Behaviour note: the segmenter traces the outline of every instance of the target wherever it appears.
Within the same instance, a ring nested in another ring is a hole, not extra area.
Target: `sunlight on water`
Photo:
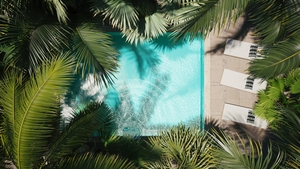
[[[118,33],[111,33],[113,39],[117,48],[121,53],[119,57],[120,63],[119,73],[116,74],[117,79],[113,88],[107,89],[102,89],[97,85],[93,83],[93,80],[80,82],[80,91],[76,98],[69,102],[64,104],[65,108],[64,116],[67,116],[68,108],[81,104],[85,104],[90,100],[104,101],[111,107],[114,112],[117,124],[117,130],[120,135],[126,134],[155,135],[157,130],[166,128],[181,123],[188,125],[199,125],[203,120],[203,85],[203,71],[202,40],[196,40],[192,42],[182,42],[171,45],[165,36],[152,43],[139,44],[138,46],[134,46],[130,45],[124,41]]]

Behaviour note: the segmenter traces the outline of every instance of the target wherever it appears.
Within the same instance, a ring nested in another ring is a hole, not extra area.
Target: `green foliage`
[[[8,49],[0,51],[5,52],[3,61],[6,67],[12,66],[16,66],[21,68],[34,70],[36,68],[43,62],[49,61],[54,56],[58,55],[63,49],[67,47],[68,43],[68,38],[71,32],[69,28],[63,25],[58,24],[56,20],[45,14],[40,10],[36,10],[34,14],[30,12],[26,13],[21,13],[22,17],[15,17],[17,16],[8,17],[2,14],[0,18],[1,20],[0,29],[1,33],[0,40],[0,46],[5,49],[5,48],[9,47]],[[41,15],[42,19],[37,17]]]
[[[114,136],[114,135],[105,140],[105,151],[111,154],[117,155],[123,158],[125,158],[135,163],[135,165],[144,168],[145,168],[147,163],[156,161],[159,159],[162,152],[158,150],[152,148],[152,146],[147,144],[146,142],[147,138],[143,137],[143,138],[136,136]]]
[[[172,25],[171,30],[175,36],[175,40],[179,40],[181,38],[189,38],[193,39],[196,37],[202,36],[206,37],[213,29],[217,30],[217,31],[224,27],[229,26],[231,22],[235,22],[238,17],[243,13],[246,7],[250,0],[232,0],[228,1],[224,0],[192,0],[188,1],[173,1],[176,2],[182,7],[175,10],[175,14],[171,17]]]
[[[60,124],[61,120],[59,109],[61,96],[65,93],[70,83],[73,79],[73,73],[76,61],[67,57],[70,55],[64,55],[53,60],[49,63],[45,63],[30,77],[23,77],[21,73],[14,71],[6,73],[0,84],[0,99],[1,121],[0,129],[1,143],[1,149],[6,152],[7,157],[16,167],[24,169],[29,168],[36,168],[48,166],[69,155],[76,153],[75,151],[92,136],[93,132],[97,130],[112,130],[113,127],[112,116],[109,109],[103,104],[97,103],[93,103],[84,108],[73,116],[65,128],[61,128]]]
[[[59,163],[57,168],[60,169],[81,169],[85,168],[90,169],[135,169],[134,164],[125,159],[123,159],[117,156],[106,155],[98,154],[82,154],[84,155],[79,155],[71,157],[64,159]]]
[[[279,77],[268,81],[268,84],[266,89],[259,92],[258,95],[258,101],[254,107],[254,113],[260,117],[268,121],[271,128],[275,127],[279,123],[280,113],[278,112],[281,108],[283,106],[288,108],[292,108],[298,111],[300,110],[299,101],[300,92],[299,88],[300,78],[300,69],[296,69],[283,76]]]
[[[178,125],[180,126],[173,127],[165,131],[163,131],[157,136],[150,137],[149,144],[153,146],[153,148],[159,150],[163,152],[163,154],[160,161],[149,163],[147,165],[148,168],[175,168],[173,167],[185,169],[200,168],[213,168],[217,165],[215,158],[212,154],[213,146],[212,141],[209,137],[206,132],[197,130],[196,128],[189,128],[182,125]]]
[[[118,65],[116,57],[117,53],[112,47],[112,42],[109,36],[101,31],[102,30],[97,29],[96,25],[86,23],[77,27],[73,38],[72,49],[77,59],[77,63],[76,70],[81,72],[83,78],[88,73],[93,73],[94,77],[97,82],[101,81],[107,87],[113,84],[113,79],[111,78],[116,71],[117,71]]]
[[[280,138],[280,143],[282,148],[286,150],[287,154],[287,165],[295,169],[300,167],[299,158],[300,160],[300,141],[299,143],[300,137],[300,114],[299,110],[296,110],[292,108],[287,108],[283,106],[279,108],[278,112],[280,115],[278,120],[277,118],[278,124],[278,125],[274,127],[274,131],[276,135]]]
[[[30,73],[34,71],[42,62],[49,62],[55,57],[61,53],[68,53],[70,58],[76,57],[77,63],[76,70],[86,77],[88,73],[93,73],[95,80],[101,84],[102,83],[107,87],[113,83],[113,77],[112,73],[119,67],[116,58],[117,52],[112,46],[112,42],[108,35],[100,31],[99,27],[96,23],[98,18],[92,18],[92,13],[86,10],[81,10],[82,5],[88,5],[89,3],[78,2],[74,4],[74,2],[54,0],[48,1],[38,1],[34,3],[30,1],[22,3],[18,1],[9,2],[4,0],[2,6],[3,9],[0,16],[0,30],[1,34],[0,39],[0,51],[4,56],[2,64],[8,69],[10,67],[16,67]],[[66,14],[70,13],[75,15],[71,15],[67,23],[68,17]],[[54,17],[55,13],[58,17]]]
[[[95,103],[91,103],[78,112],[74,112],[71,117],[70,121],[57,135],[53,137],[50,143],[49,148],[45,154],[44,161],[47,162],[53,161],[57,161],[64,157],[74,153],[74,150],[79,147],[83,144],[87,142],[88,136],[92,136],[96,130],[112,130],[114,127],[112,116],[109,109],[105,104]]]
[[[94,13],[94,15],[104,15],[105,18],[108,18],[111,23],[113,27],[117,27],[121,30],[134,29],[136,26],[139,19],[137,10],[136,9],[131,2],[132,1],[120,0],[105,0],[101,1],[93,1],[92,0],[93,4],[91,8]]]
[[[299,168],[299,161],[297,161],[299,158],[300,146],[299,141],[300,127],[300,113],[299,98],[300,92],[299,88],[300,78],[300,70],[299,68],[292,71],[287,74],[277,78],[268,81],[268,85],[266,89],[259,92],[258,97],[258,101],[254,108],[254,113],[259,116],[265,119],[269,122],[269,126],[277,137],[280,139],[275,142],[280,143],[280,147],[287,152],[287,157],[286,162],[287,166],[294,168]]]
[[[261,53],[264,57],[263,59],[259,59],[255,60],[250,63],[249,71],[252,76],[267,79],[273,78],[297,68],[298,67],[300,52],[299,44],[300,26],[299,22],[300,16],[298,15],[298,11],[300,6],[300,2],[296,0],[253,0],[251,4],[248,8],[248,15],[250,19],[255,25],[255,34],[258,39],[260,44],[264,45],[264,48]]]
[[[244,169],[242,168],[249,169],[247,168],[256,169],[273,169],[281,167],[284,156],[283,152],[276,154],[271,143],[267,151],[263,151],[263,146],[260,142],[256,142],[249,138],[241,138],[237,135],[230,136],[222,132],[216,132],[214,131],[212,136],[216,142],[219,147],[218,149],[215,149],[214,153],[215,157],[219,160],[219,164],[218,168],[222,168],[226,169],[228,168],[235,169]]]
[[[33,164],[37,164],[46,149],[53,130],[53,123],[59,115],[56,111],[59,105],[57,99],[58,95],[57,94],[65,92],[69,80],[72,80],[72,69],[74,65],[74,60],[64,58],[56,60],[52,65],[43,65],[35,75],[25,82],[17,82],[18,75],[11,75],[11,77],[6,76],[1,87],[1,93],[2,97],[0,102],[4,112],[4,130],[5,136],[4,145],[7,149],[16,165],[20,168],[31,168]]]
[[[249,72],[253,77],[257,77],[265,79],[269,79],[273,77],[276,77],[282,74],[287,73],[291,70],[299,67],[300,57],[300,42],[299,37],[292,37],[271,46],[265,48],[261,53],[261,54],[266,57],[262,59],[257,59],[253,60],[250,64],[250,67],[248,68]]]
[[[102,1],[94,1],[92,6],[92,10],[95,15],[104,16],[108,19],[112,26],[117,28],[126,36],[126,40],[132,44],[136,44],[140,42],[144,42],[146,40],[150,40],[155,38],[166,33],[168,26],[167,20],[164,16],[164,12],[160,4],[155,0],[138,1],[134,0],[104,0]]]

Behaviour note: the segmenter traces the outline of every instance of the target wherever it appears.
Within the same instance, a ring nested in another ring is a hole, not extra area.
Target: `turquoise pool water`
[[[204,127],[204,53],[203,40],[197,39],[192,42],[180,42],[174,43],[165,36],[158,39],[152,42],[148,42],[143,44],[133,45],[126,43],[119,33],[110,33],[115,45],[114,47],[120,52],[119,61],[120,66],[119,73],[115,74],[116,78],[114,86],[108,89],[104,89],[90,81],[80,81],[75,83],[78,89],[72,94],[76,95],[76,100],[64,104],[64,109],[63,114],[71,107],[75,107],[82,103],[86,103],[90,100],[104,101],[113,109],[116,120],[117,130],[119,135],[124,135],[128,134],[145,136],[156,135],[158,130],[163,130],[167,128],[180,123],[190,126],[196,125],[199,129]]]
[[[164,129],[180,123],[187,125],[197,125],[200,129],[204,124],[204,61],[204,53],[203,40],[199,39],[192,42],[182,42],[174,43],[165,36],[151,42],[140,44],[136,46],[127,44],[119,33],[110,33],[120,53],[119,59],[120,65],[119,73],[115,75],[117,79],[113,88],[108,90],[104,101],[115,110],[118,127],[118,134],[122,135],[126,134],[155,135],[159,129]]]

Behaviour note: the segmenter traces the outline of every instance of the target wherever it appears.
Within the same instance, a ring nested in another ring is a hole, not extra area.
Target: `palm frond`
[[[19,73],[15,71],[12,71],[5,74],[3,79],[4,80],[0,82],[0,102],[1,120],[3,117],[3,121],[1,121],[1,140],[3,148],[8,156],[13,157],[11,153],[13,152],[13,146],[12,144],[14,140],[14,129],[16,124],[15,120],[19,107],[20,98],[20,94],[22,89],[21,86],[20,77],[20,73]]]
[[[298,64],[300,60],[300,45],[299,47],[300,42],[299,38],[297,38],[293,37],[286,40],[280,42],[280,43],[262,51],[262,54],[266,56],[266,57],[262,59],[258,59],[254,60],[250,63],[250,67],[248,69],[249,73],[256,78],[258,78],[269,79],[273,77],[276,77],[282,74],[287,73],[291,70],[296,68],[299,66]]]
[[[264,119],[269,122],[269,126],[271,127],[273,122],[276,122],[276,119],[278,115],[278,113],[276,109],[276,101],[279,101],[275,99],[277,98],[270,98],[266,91],[260,91],[258,94],[258,103],[256,103],[253,110],[254,110],[255,114],[256,115],[261,118]]]
[[[244,11],[249,1],[250,0],[233,0],[229,1],[219,0],[208,0],[206,1],[197,0],[188,2],[186,6],[181,8],[176,11],[177,15],[170,20],[173,20],[173,25],[170,30],[175,32],[171,36],[175,36],[175,40],[178,40],[182,38],[189,38],[193,39],[196,37],[204,36],[205,37],[214,29],[219,30],[224,27],[235,21]]]
[[[129,43],[133,44],[133,43],[137,45],[140,42],[144,42],[145,40],[149,40],[154,39],[166,33],[168,24],[167,25],[167,20],[162,16],[164,15],[158,12],[148,16],[145,16],[145,18],[140,18],[138,25],[135,29],[127,29],[121,32],[126,36],[126,41],[130,42]]]
[[[276,43],[285,39],[299,34],[299,30],[300,26],[299,22],[297,22],[300,18],[297,14],[298,8],[300,4],[299,1],[292,0],[284,1],[273,1],[264,0],[260,1],[252,1],[251,6],[250,5],[248,13],[250,20],[254,23],[255,27],[255,35],[260,39],[260,43],[265,44],[271,44]]]
[[[196,128],[189,128],[181,125],[170,128],[166,131],[163,131],[157,136],[150,137],[149,140],[150,144],[156,149],[160,149],[163,153],[162,159],[158,162],[150,163],[146,165],[153,166],[160,166],[160,168],[172,168],[175,166],[179,168],[212,168],[216,166],[216,162],[214,158],[211,153],[213,148],[212,141],[205,132],[197,130]]]
[[[284,8],[284,4],[280,1],[271,1],[263,0],[261,1],[255,0],[251,2],[247,8],[247,14],[250,21],[254,23],[255,27],[255,34],[260,40],[259,42],[262,44],[272,44],[279,41],[284,39],[285,35],[286,28],[283,23],[284,17],[286,17],[282,15]]]
[[[125,158],[135,163],[137,165],[135,166],[145,167],[145,165],[149,162],[153,162],[159,159],[162,152],[155,149],[153,149],[151,145],[146,144],[146,141],[142,138],[138,136],[120,136],[112,135],[112,136],[102,141],[105,141],[105,151],[106,151],[111,154],[119,155],[120,157]],[[103,137],[100,138],[103,139]]]
[[[58,21],[62,23],[67,23],[68,17],[67,12],[67,8],[63,1],[59,0],[49,0],[45,1],[43,0],[40,2],[46,6],[44,7],[46,7],[50,10],[52,14],[56,14]]]
[[[7,0],[1,0],[0,7],[1,10],[0,11],[1,15],[9,17],[14,17],[18,15],[19,13],[20,15],[20,9],[25,6],[25,5],[27,2],[27,0],[13,0],[15,1]]]
[[[37,67],[44,61],[51,59],[52,55],[56,55],[68,46],[68,39],[71,34],[71,29],[64,25],[60,25],[52,18],[46,15],[41,13],[40,11],[36,11],[34,14],[30,13],[26,16],[21,18],[1,18],[2,23],[0,26],[0,30],[2,34],[0,38],[1,42],[1,46],[8,46],[12,49],[6,54],[4,58],[6,65],[18,65],[22,67],[28,68],[29,66],[33,71]],[[37,18],[36,14],[37,16],[41,15],[41,18]],[[24,62],[25,59],[28,60],[28,63]]]
[[[295,69],[289,72],[285,77],[285,83],[287,86],[291,86],[294,82],[300,79],[300,69],[298,68],[299,69]]]
[[[105,16],[105,18],[108,18],[111,23],[113,27],[116,27],[122,30],[132,29],[136,27],[138,19],[138,14],[135,8],[131,2],[127,0],[104,0],[104,4],[103,2],[102,4],[98,2],[98,5],[96,4],[91,8],[94,9],[95,16],[100,14]]]
[[[284,78],[280,77],[268,81],[268,84],[266,89],[258,92],[258,100],[254,107],[254,114],[269,122],[269,126],[272,128],[278,121],[278,116],[279,116],[277,108],[278,104],[279,103],[283,105],[287,104],[286,103],[286,94],[285,96],[286,88],[290,87],[288,86],[287,86]]]
[[[32,168],[32,165],[37,163],[41,158],[43,154],[47,149],[48,142],[54,129],[53,122],[59,115],[56,111],[59,105],[58,95],[65,93],[65,88],[71,82],[74,68],[74,60],[64,56],[50,63],[50,65],[46,64],[42,65],[38,72],[27,82],[25,83],[22,95],[20,98],[21,101],[18,110],[15,115],[14,137],[13,142],[13,156],[17,167],[22,168]]]
[[[73,46],[74,54],[77,59],[77,68],[76,66],[77,71],[81,71],[82,76],[84,76],[88,73],[93,73],[94,77],[97,81],[101,80],[102,83],[106,86],[114,84],[112,79],[113,73],[117,71],[118,65],[116,57],[117,53],[118,54],[116,50],[112,46],[112,42],[109,36],[98,29],[93,25],[89,24],[84,24],[84,25],[77,27],[74,37]]]
[[[287,37],[291,37],[296,36],[300,34],[300,26],[299,22],[300,16],[296,14],[298,13],[297,12],[293,13],[288,16],[287,17],[282,23],[286,25]],[[299,4],[300,6],[300,3]]]
[[[299,111],[284,107],[280,107],[280,117],[278,120],[280,123],[276,126],[275,133],[281,140],[283,145],[281,146],[285,149],[287,149],[288,157],[289,157],[287,163],[293,168],[299,168],[300,166],[299,161],[298,161],[300,157],[300,141],[299,143],[300,137],[300,115]],[[287,130],[289,135],[287,138]]]
[[[281,151],[277,155],[271,150],[273,149],[271,143],[266,154],[263,150],[262,144],[254,141],[249,138],[243,139],[236,135],[236,138],[232,138],[225,134],[224,132],[220,134],[218,132],[214,132],[212,136],[220,148],[215,150],[215,157],[219,158],[220,168],[230,168],[232,169],[251,168],[268,169],[279,168],[283,159],[284,155]]]
[[[65,156],[74,153],[75,149],[81,147],[79,146],[86,142],[88,138],[92,137],[93,133],[97,130],[105,130],[109,129],[110,131],[113,126],[112,119],[112,115],[109,110],[107,106],[103,103],[102,104],[98,103],[92,103],[88,105],[78,113],[74,113],[72,119],[66,127],[59,136],[52,141],[53,144],[48,147],[50,147],[45,156],[45,162],[55,162]]]
[[[23,58],[28,58],[28,56],[23,57],[19,57],[26,54],[27,54],[26,48],[23,42],[26,41],[24,37],[26,37],[28,25],[21,22],[20,19],[9,18],[5,16],[0,16],[1,23],[0,26],[0,31],[2,35],[0,38],[1,51],[6,53],[5,54],[3,59],[3,63],[7,66],[14,66]],[[27,62],[23,62],[24,65]]]
[[[58,169],[81,169],[85,168],[92,169],[132,169],[136,168],[133,163],[125,159],[123,159],[117,156],[111,155],[104,155],[100,154],[96,155],[86,153],[88,154],[79,155],[61,160],[58,166]]]
[[[68,46],[68,39],[71,33],[70,29],[69,29],[65,26],[57,24],[53,23],[55,24],[48,24],[42,25],[33,30],[32,34],[31,35],[28,48],[31,67],[35,68],[36,67],[41,64],[41,63],[51,59],[52,55],[56,55],[60,51]]]

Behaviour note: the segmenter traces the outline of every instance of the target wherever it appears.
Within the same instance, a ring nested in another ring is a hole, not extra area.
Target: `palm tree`
[[[175,126],[165,131],[162,131],[157,137],[155,136],[149,138],[149,144],[155,149],[162,151],[163,153],[160,160],[148,163],[146,168],[162,168],[160,169],[175,168],[187,169],[194,168],[215,168],[218,164],[215,158],[212,153],[214,148],[212,143],[213,141],[205,131],[201,131],[196,128],[187,127],[183,125],[178,125],[180,126]]]
[[[53,0],[49,1],[31,0],[26,1],[16,0],[15,1],[1,0],[0,27],[1,34],[0,39],[0,51],[5,53],[2,63],[5,65],[6,69],[10,67],[16,67],[25,71],[34,72],[35,68],[39,66],[42,62],[49,62],[53,56],[58,56],[61,52],[70,54],[69,58],[76,58],[77,63],[74,69],[83,76],[92,73],[97,81],[101,80],[100,84],[102,83],[107,86],[113,83],[113,77],[112,73],[116,71],[118,66],[116,56],[118,53],[112,46],[112,42],[109,36],[99,29],[98,18],[95,18],[89,10],[88,2],[84,1],[59,1]],[[58,16],[52,16],[56,14]]]
[[[155,38],[166,33],[168,26],[168,22],[164,15],[164,11],[161,5],[160,0],[146,0],[142,1],[138,0],[103,0],[99,1],[93,1],[92,9],[95,15],[104,16],[113,27],[119,30],[126,36],[126,40],[131,43],[137,44],[146,40],[150,40]]]
[[[270,127],[275,135],[280,139],[275,140],[280,143],[282,149],[286,151],[288,155],[288,165],[294,168],[299,168],[299,162],[295,159],[299,159],[299,150],[300,152],[299,137],[300,130],[299,126],[300,122],[300,118],[299,109],[300,111],[299,102],[300,89],[299,87],[300,79],[299,81],[300,73],[300,68],[291,71],[287,74],[268,81],[268,85],[266,89],[259,92],[258,97],[258,101],[254,108],[254,113],[259,116],[268,121]],[[289,134],[288,133],[289,137],[287,137],[287,130]]]
[[[81,145],[87,141],[96,130],[110,130],[113,126],[112,116],[110,111],[104,103],[92,103],[78,111],[74,111],[69,121],[65,127],[61,126],[60,101],[68,86],[69,82],[73,80],[73,72],[76,65],[75,60],[68,57],[70,55],[64,55],[54,59],[49,63],[43,63],[32,76],[28,77],[21,73],[14,71],[6,73],[4,78],[0,84],[0,107],[1,117],[0,134],[2,151],[6,154],[5,159],[12,162],[18,168],[53,168],[65,166],[74,159],[79,160],[83,164],[89,162],[96,168],[100,166],[107,166],[107,168],[119,168],[120,165],[126,168],[132,168],[133,163],[129,161],[115,156],[113,157],[107,155],[86,153],[79,155]]]
[[[229,135],[222,131],[217,131],[213,129],[212,136],[216,143],[217,148],[215,149],[213,153],[217,160],[219,164],[218,168],[230,168],[235,169],[248,168],[271,169],[279,168],[282,166],[284,158],[284,153],[279,151],[280,152],[276,153],[275,148],[271,143],[267,148],[267,151],[265,151],[262,143],[254,141],[250,137],[242,138],[237,134]]]
[[[299,67],[300,50],[299,47],[300,42],[299,40],[300,30],[300,26],[299,21],[300,17],[298,13],[300,6],[300,2],[296,0],[279,0],[273,1],[261,0],[253,0],[251,4],[248,7],[247,12],[249,20],[254,23],[255,27],[255,34],[257,38],[259,43],[264,47],[261,53],[264,57],[263,59],[259,59],[252,61],[248,70],[252,76],[267,79],[286,73],[287,73],[291,70]]]
[[[187,38],[192,40],[196,37],[201,37],[206,38],[212,30],[218,31],[222,28],[230,26],[230,24],[235,22],[241,15],[244,11],[251,0],[233,0],[229,1],[223,0],[189,0],[185,1],[177,0],[173,0],[171,1],[165,1],[164,4],[168,10],[167,15],[170,20],[172,35],[174,36],[175,40],[179,40],[181,38]]]
[[[282,107],[291,108],[298,111],[300,110],[299,100],[300,92],[299,84],[300,84],[299,77],[300,79],[300,69],[296,69],[291,71],[287,74],[273,79],[268,80],[268,84],[266,89],[259,92],[258,95],[258,102],[255,104],[254,109],[255,114],[268,121],[271,128],[274,127],[276,128],[277,124],[279,124],[279,119],[280,114],[278,112]]]
[[[296,110],[292,108],[281,107],[278,111],[279,112],[280,116],[278,120],[278,124],[275,128],[274,126],[274,131],[275,135],[277,135],[279,139],[278,141],[280,145],[281,149],[286,150],[287,154],[286,166],[296,169],[300,167],[299,158],[300,160],[300,141],[299,143],[300,137],[300,114],[299,110]]]
[[[85,168],[92,169],[133,169],[135,168],[134,164],[117,156],[108,155],[104,155],[98,154],[99,155],[87,154],[81,154],[83,155],[78,155],[73,157],[69,157],[65,159],[62,159],[58,165],[57,169],[81,169]]]
[[[219,29],[225,26],[229,26],[231,20],[235,21],[243,12],[250,0],[234,0],[230,1],[218,0],[189,0],[185,1],[179,0],[146,0],[142,1],[136,0],[103,0],[101,1],[96,1],[92,7],[95,15],[104,15],[112,26],[119,29],[126,37],[127,41],[136,44],[145,40],[152,40],[167,32],[171,32],[175,36],[175,40],[178,40],[183,37],[185,38],[206,37],[214,28]]]
[[[255,141],[249,137],[243,138],[236,134],[229,135],[222,130],[214,127],[210,130],[206,130],[202,131],[192,127],[191,128],[181,125],[170,128],[166,131],[162,131],[158,136],[149,137],[149,144],[155,149],[162,151],[163,153],[160,160],[148,163],[146,164],[147,168],[180,168],[184,169],[197,168],[258,168],[263,169],[278,168],[283,164],[284,156],[283,152],[278,153],[272,150],[277,147],[273,147],[271,143],[266,152],[262,143]]]

